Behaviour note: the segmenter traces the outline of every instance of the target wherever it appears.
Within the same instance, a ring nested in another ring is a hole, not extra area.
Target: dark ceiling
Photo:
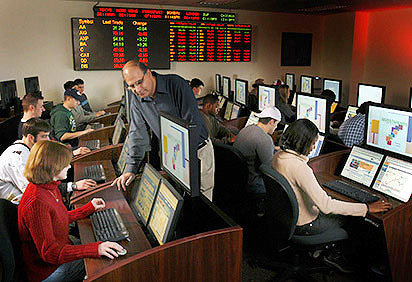
[[[343,0],[339,1],[325,0],[252,0],[106,0],[100,1],[82,0],[84,1],[95,2],[104,7],[105,2],[126,3],[152,4],[157,5],[169,5],[189,7],[202,7],[222,9],[234,9],[251,10],[275,12],[297,13],[308,14],[319,14],[321,15],[353,11],[401,8],[408,7],[412,7],[412,0]]]

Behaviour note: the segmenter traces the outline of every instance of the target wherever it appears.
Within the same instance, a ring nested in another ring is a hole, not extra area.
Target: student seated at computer
[[[356,115],[343,122],[339,128],[338,135],[345,145],[349,147],[363,143],[364,139],[365,120],[365,116],[368,105],[368,102],[364,102],[356,111]]]
[[[288,100],[290,95],[290,90],[288,85],[284,84],[283,84],[278,87],[279,95],[279,104],[278,108],[280,111],[282,115],[282,122],[284,122],[289,123],[294,121],[296,117],[296,113],[292,110],[291,106],[288,104]]]
[[[336,95],[333,91],[329,89],[326,89],[322,91],[321,95],[322,97],[326,97],[327,101],[327,107],[331,108],[330,109],[330,112],[333,113],[336,109],[338,107],[339,103],[335,101],[336,99]],[[332,119],[333,115],[331,115],[331,117],[330,124],[331,128],[330,132],[334,132],[335,135],[338,132],[333,130],[334,128],[338,128],[340,124],[337,120],[334,120]]]
[[[200,112],[203,119],[206,125],[209,135],[213,143],[222,143],[227,144],[233,142],[234,135],[232,133],[229,129],[222,125],[216,117],[217,114],[219,101],[217,96],[212,94],[207,94],[203,99],[203,106]]]
[[[28,93],[24,96],[22,100],[23,116],[21,120],[20,121],[18,129],[18,139],[21,139],[23,137],[22,132],[22,128],[24,123],[28,120],[32,118],[40,118],[42,114],[45,110],[43,106],[44,97],[43,97],[41,92],[37,90],[37,92]]]
[[[79,91],[80,97],[80,104],[84,110],[88,113],[93,113],[93,111],[90,104],[87,96],[84,91],[85,87],[84,84],[85,84],[83,80],[79,78],[78,78],[74,80],[75,86],[75,88]]]
[[[64,93],[64,102],[55,106],[51,111],[51,117],[50,122],[53,128],[53,135],[57,140],[62,142],[66,144],[70,144],[73,148],[78,146],[78,137],[89,132],[93,131],[93,129],[88,129],[80,131],[77,131],[76,123],[73,115],[72,111],[75,107],[79,105],[80,99],[76,89],[67,89]]]
[[[329,229],[337,228],[342,226],[344,222],[343,215],[360,216],[364,217],[368,212],[373,213],[386,211],[390,209],[391,205],[390,203],[379,201],[367,204],[346,202],[331,198],[320,186],[312,170],[307,163],[308,161],[307,155],[313,150],[317,140],[319,132],[315,124],[307,119],[299,119],[290,125],[283,134],[280,140],[280,146],[281,150],[275,153],[271,166],[286,178],[294,191],[296,196],[299,208],[299,214],[295,234],[300,235],[313,235],[321,233]],[[324,258],[326,262],[338,257],[334,253]],[[339,260],[333,263],[338,264]]]
[[[69,149],[64,145],[55,141],[42,140],[36,143],[29,154],[24,175],[30,181],[21,199],[18,210],[18,226],[22,252],[26,268],[21,271],[26,271],[29,281],[83,281],[85,273],[83,258],[97,258],[104,256],[113,259],[119,255],[115,251],[122,251],[122,246],[113,242],[97,242],[81,245],[75,245],[69,238],[69,223],[84,218],[92,213],[105,207],[105,202],[100,198],[95,198],[85,205],[69,212],[62,202],[62,198],[57,187],[62,179],[65,179],[71,162],[72,155]]]

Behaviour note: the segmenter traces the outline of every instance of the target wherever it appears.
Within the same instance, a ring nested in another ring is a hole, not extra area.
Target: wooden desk
[[[115,171],[111,160],[100,160],[98,161],[79,161],[75,163],[74,164],[74,180],[77,181],[85,178],[83,172],[83,171],[85,167],[94,165],[98,164],[102,164],[106,177],[106,182],[112,182],[116,177]]]
[[[401,282],[412,281],[412,262],[411,258],[412,252],[412,200],[409,200],[406,204],[386,196],[374,190],[372,192],[380,196],[393,205],[393,209],[385,213],[380,213],[368,214],[367,218],[377,225],[382,227],[385,235],[385,239],[389,262],[391,270],[392,278],[393,282]],[[327,154],[311,159],[308,164],[311,166],[320,184],[339,178],[337,175],[341,170],[349,154],[350,150],[346,150]],[[342,200],[355,202],[354,201],[340,194],[324,188],[332,197]]]
[[[107,107],[115,106],[116,105],[120,105],[122,100],[120,100],[107,104]]]
[[[221,123],[225,126],[231,126],[235,127],[240,130],[244,127],[248,119],[248,117],[241,117],[239,118],[230,120],[226,120]]]
[[[185,199],[181,217],[178,222],[176,234],[184,234],[175,240],[160,246],[152,248],[132,213],[122,193],[113,188],[106,188],[84,198],[78,203],[85,203],[95,197],[103,197],[108,207],[115,207],[119,212],[130,234],[131,242],[123,241],[119,243],[129,252],[124,256],[112,260],[106,259],[85,259],[85,264],[87,275],[86,281],[114,281],[118,282],[127,281],[175,281],[190,282],[207,281],[232,282],[241,281],[242,239],[242,228],[236,225],[214,206],[203,196],[197,199]],[[91,228],[90,219],[79,220],[81,242],[86,243],[95,241]]]
[[[96,123],[95,122],[104,124],[104,126],[109,126],[113,124],[117,116],[117,111],[116,113],[112,113],[106,114],[93,120],[92,122]]]
[[[107,113],[118,113],[118,112],[120,105],[119,103],[118,105],[114,105],[106,108],[102,110],[104,110]]]

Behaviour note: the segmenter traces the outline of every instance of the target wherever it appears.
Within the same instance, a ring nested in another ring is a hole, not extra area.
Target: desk
[[[91,122],[95,122],[104,124],[104,126],[109,126],[113,124],[117,116],[117,112],[115,113],[109,113],[102,116],[98,117]]]
[[[380,196],[393,204],[393,209],[383,214],[382,213],[368,214],[367,217],[373,223],[377,224],[383,228],[390,267],[393,281],[398,282],[412,281],[412,262],[411,258],[412,252],[412,199],[404,203],[388,197],[374,190],[372,192]],[[311,159],[308,164],[313,170],[320,184],[339,178],[337,175],[341,170],[349,154],[350,150],[344,150],[323,155]],[[354,202],[355,201],[331,190],[324,188],[331,196],[337,199]]]
[[[106,206],[116,208],[120,214],[130,234],[131,242],[123,241],[119,243],[129,251],[126,255],[113,260],[105,259],[85,259],[85,264],[87,276],[87,281],[174,281],[190,282],[207,281],[232,282],[241,281],[242,241],[242,228],[236,225],[218,209],[202,196],[197,199],[185,199],[181,216],[178,222],[176,231],[178,238],[161,246],[152,248],[135,218],[122,193],[115,188],[106,186],[106,188],[85,196],[79,200],[78,204],[86,202],[95,197],[105,198]],[[95,241],[91,227],[90,219],[78,220],[81,240],[83,244]]]

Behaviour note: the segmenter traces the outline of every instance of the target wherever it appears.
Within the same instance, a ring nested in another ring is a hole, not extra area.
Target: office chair
[[[21,253],[18,226],[18,206],[5,199],[0,199],[0,257],[1,269],[2,271],[0,280],[4,282],[18,281],[26,281],[26,277],[24,276],[25,270],[24,272],[23,258]]]
[[[327,248],[335,242],[346,239],[348,236],[345,230],[340,228],[326,231],[320,234],[303,236],[294,235],[299,212],[296,196],[288,181],[279,173],[267,164],[263,164],[260,168],[266,188],[266,231],[269,234],[276,234],[275,236],[286,242],[288,246],[277,252],[280,253],[291,248],[294,252],[294,258],[291,264],[268,261],[257,261],[256,263],[269,268],[281,269],[284,271],[273,281],[284,281],[293,277],[301,281],[316,281],[308,275],[314,273],[322,272],[323,273],[328,272],[332,269],[326,265],[308,266],[303,262],[303,256],[311,251],[315,254],[319,254],[319,249]]]

